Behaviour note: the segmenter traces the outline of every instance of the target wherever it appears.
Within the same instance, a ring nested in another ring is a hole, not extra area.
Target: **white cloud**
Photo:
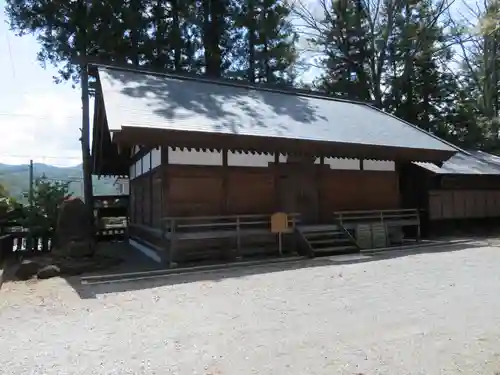
[[[81,109],[80,93],[78,89],[74,90],[68,85],[56,85],[51,77],[56,74],[56,70],[49,67],[45,71],[35,58],[40,46],[33,36],[17,37],[8,30],[5,15],[0,11],[0,56],[0,80],[2,89],[0,93],[0,163],[19,164],[27,164],[31,158],[36,162],[62,166],[75,165],[81,163],[81,147],[79,142],[81,122]]]
[[[80,104],[78,92],[62,87],[53,86],[52,90],[41,90],[25,93],[15,100],[16,104],[10,108],[0,107],[0,125],[3,133],[0,139],[0,161],[9,164],[25,164],[31,159],[37,162],[61,166],[75,165],[81,163],[81,153],[79,139],[79,129],[81,125]]]
[[[57,85],[53,83],[52,77],[54,71],[42,69],[35,58],[38,47],[35,40],[29,37],[23,38],[16,38],[11,33],[10,42],[10,52],[6,41],[0,44],[0,53],[9,59],[0,59],[0,78],[3,90],[0,91],[0,156],[0,163],[15,164],[27,164],[31,158],[36,162],[62,166],[75,165],[81,163],[81,150],[79,140],[79,129],[81,125],[81,104],[78,90],[73,90],[67,85]],[[0,24],[0,35],[5,27]],[[11,64],[10,60],[16,63]]]

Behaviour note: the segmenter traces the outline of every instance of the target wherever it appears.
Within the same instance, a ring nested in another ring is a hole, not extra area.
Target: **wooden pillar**
[[[323,203],[323,196],[321,187],[322,185],[323,180],[324,162],[324,156],[319,156],[320,162],[317,168],[316,179],[318,206],[318,214],[320,222],[325,221],[329,221],[329,217],[330,213],[325,213],[323,207],[325,207]]]
[[[141,223],[139,223],[145,225],[145,209],[144,211],[145,203],[145,180],[146,176],[144,176],[144,168],[142,155],[139,161],[141,174],[142,175],[138,178],[140,179],[141,195]]]
[[[228,164],[228,150],[223,148],[222,153],[222,189],[223,193],[222,208],[222,212],[223,214],[227,214],[228,208],[228,199],[229,187]]]
[[[163,218],[170,215],[169,202],[170,179],[169,162],[169,146],[161,146],[161,163],[160,170],[162,183],[161,186],[161,197],[160,201],[161,207],[161,218]]]
[[[364,166],[364,159],[359,159],[360,166],[360,170],[363,171],[365,169]]]
[[[275,151],[274,156],[273,171],[274,177],[273,175],[274,183],[274,208],[276,212],[280,211],[282,209],[281,204],[281,196],[280,175],[280,166],[279,159],[280,153]]]
[[[153,213],[153,207],[154,201],[153,192],[154,174],[152,171],[152,148],[149,152],[149,169],[148,173],[149,173],[148,177],[149,189],[149,224],[152,228],[154,226]]]

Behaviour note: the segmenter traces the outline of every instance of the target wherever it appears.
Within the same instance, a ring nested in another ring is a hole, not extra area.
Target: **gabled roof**
[[[346,143],[455,152],[454,147],[412,125],[363,103],[334,99],[324,96],[299,94],[284,90],[254,88],[243,85],[223,83],[205,79],[161,74],[163,75],[102,67],[98,69],[110,132],[118,131],[127,126],[207,133],[232,134],[313,141]]]
[[[481,151],[473,150],[475,151],[462,151],[455,154],[440,167],[432,163],[417,162],[413,163],[435,174],[449,174],[472,175],[500,175],[500,157]]]

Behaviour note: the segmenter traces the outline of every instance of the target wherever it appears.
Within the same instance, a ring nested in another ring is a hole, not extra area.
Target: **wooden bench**
[[[202,240],[227,239],[235,239],[236,243],[236,249],[240,254],[242,238],[246,237],[264,235],[270,234],[271,214],[252,214],[250,215],[235,215],[213,216],[191,217],[167,217],[163,219],[163,237],[167,244],[167,250],[169,262],[172,262],[175,252],[176,246],[179,241]],[[289,214],[289,233],[293,232],[298,221],[298,214]]]
[[[420,229],[420,218],[418,209],[414,208],[415,209],[398,209],[382,210],[360,211],[339,211],[334,213],[334,219],[341,225],[348,230],[355,230],[358,224],[381,224],[385,226],[386,230],[390,230],[390,228],[401,228],[411,226],[416,228],[416,240],[419,241],[421,236]]]

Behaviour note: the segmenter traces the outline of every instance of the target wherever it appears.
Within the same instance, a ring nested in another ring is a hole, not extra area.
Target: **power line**
[[[12,74],[13,78],[16,78],[15,72],[15,68],[14,64],[12,51],[11,47],[9,34],[7,30],[5,33],[8,50],[11,67]]]
[[[37,119],[48,119],[52,120],[63,119],[79,119],[80,115],[60,116],[48,116],[50,115],[43,116],[31,114],[13,113],[4,112],[0,112],[0,116],[13,117],[25,117]]]
[[[29,155],[9,154],[0,154],[0,157],[4,158],[10,157],[15,158],[46,159],[63,159],[80,160],[82,156],[72,156],[62,155],[58,156],[40,155]]]

